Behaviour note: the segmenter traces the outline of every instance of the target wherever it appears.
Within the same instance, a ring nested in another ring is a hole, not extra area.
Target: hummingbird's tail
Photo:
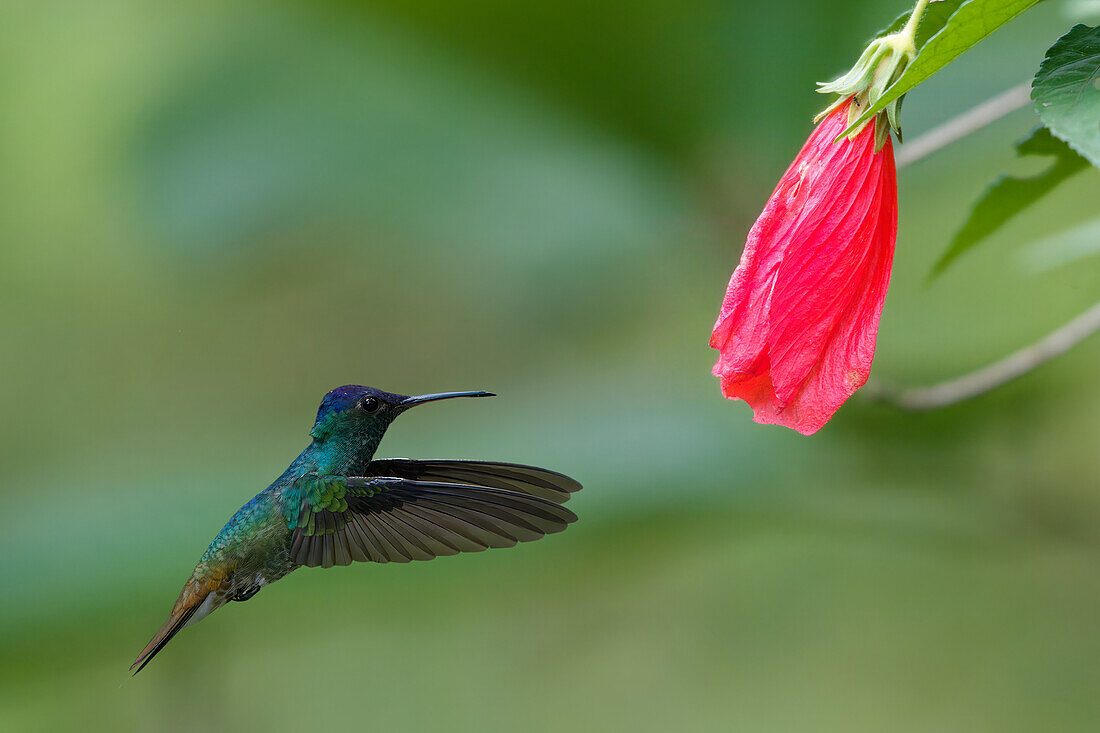
[[[213,579],[205,583],[196,582],[193,577],[183,589],[169,618],[141,652],[130,668],[136,676],[164,647],[176,634],[190,622],[198,621],[224,602],[225,598],[218,598],[215,592],[221,585],[221,579]]]
[[[182,609],[172,614],[168,620],[142,651],[130,668],[135,675],[142,670],[152,659],[173,637],[179,630],[183,628],[194,613],[198,606],[191,606],[190,608]]]

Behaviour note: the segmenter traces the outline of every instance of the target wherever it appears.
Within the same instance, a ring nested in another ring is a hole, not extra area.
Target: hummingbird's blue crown
[[[332,390],[326,394],[319,407],[316,420],[319,424],[330,415],[342,412],[355,406],[359,400],[366,396],[374,396],[391,405],[397,405],[407,396],[390,393],[370,387],[359,385],[345,385]]]
[[[320,421],[323,417],[336,412],[341,412],[355,404],[355,402],[367,393],[368,388],[357,385],[345,385],[332,390],[325,395],[318,409],[317,420]]]

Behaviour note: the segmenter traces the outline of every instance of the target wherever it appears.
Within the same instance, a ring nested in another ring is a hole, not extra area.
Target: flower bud
[[[820,122],[781,180],[749,234],[740,262],[730,281],[712,336],[710,345],[721,352],[713,370],[726,397],[745,400],[753,409],[756,422],[783,425],[808,435],[820,429],[868,377],[874,353],[879,320],[889,283],[896,231],[897,207],[896,178],[891,140],[887,132],[882,150],[875,150],[876,136],[865,127],[850,138],[835,139],[846,127],[854,104],[835,109]]]

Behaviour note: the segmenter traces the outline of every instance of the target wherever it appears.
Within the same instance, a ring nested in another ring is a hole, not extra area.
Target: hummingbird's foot
[[[241,602],[246,601],[253,597],[261,589],[262,585],[258,584],[254,584],[244,588],[239,589],[229,596],[229,600]]]

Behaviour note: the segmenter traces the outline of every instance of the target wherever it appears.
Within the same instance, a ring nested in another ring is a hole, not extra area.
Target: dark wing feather
[[[373,460],[367,468],[366,476],[396,477],[422,481],[467,484],[524,493],[558,503],[567,501],[570,494],[581,489],[581,484],[568,476],[542,468],[519,464],[465,460],[418,460],[403,458]]]
[[[329,520],[334,520],[338,529],[321,534],[311,534],[308,525],[295,530],[291,553],[295,562],[301,565],[326,567],[349,564],[353,561],[402,562],[513,545],[520,541],[530,541],[562,530],[577,517],[553,500],[527,492],[467,484],[416,480],[400,477],[375,476],[347,478],[346,512],[320,512],[316,527],[329,526]],[[518,483],[542,478],[536,474],[523,480],[511,479]],[[548,487],[535,484],[537,491],[549,493]],[[554,487],[566,497],[569,493]],[[322,526],[320,513],[326,515]]]

